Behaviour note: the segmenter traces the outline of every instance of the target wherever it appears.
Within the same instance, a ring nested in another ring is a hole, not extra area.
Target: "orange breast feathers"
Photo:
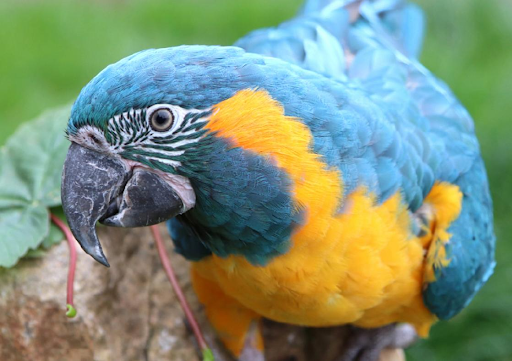
[[[237,300],[240,304],[262,316],[278,321],[311,326],[325,326],[351,323],[365,327],[376,327],[393,322],[408,322],[414,325],[421,335],[426,335],[435,318],[424,306],[421,295],[423,278],[424,244],[412,234],[410,214],[398,193],[380,205],[376,204],[374,197],[361,187],[344,199],[343,214],[338,214],[343,187],[339,170],[329,168],[311,148],[312,136],[308,128],[295,118],[285,116],[283,107],[264,91],[245,90],[217,105],[208,127],[222,137],[229,138],[233,144],[270,158],[289,175],[293,183],[293,197],[297,206],[306,211],[304,226],[292,235],[290,252],[272,259],[266,266],[254,266],[241,256],[218,257],[214,255],[194,264],[194,271],[202,277],[217,284],[225,294]]]

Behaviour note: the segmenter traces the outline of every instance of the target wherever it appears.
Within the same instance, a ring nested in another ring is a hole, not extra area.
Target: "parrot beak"
[[[124,162],[117,158],[85,148],[73,142],[69,149],[64,166],[62,178],[62,205],[71,230],[73,234],[85,252],[92,256],[95,260],[108,267],[110,266],[104,254],[96,233],[95,226],[98,221],[108,226],[127,227],[139,227],[157,224],[173,217],[183,212],[184,208],[182,200],[170,185],[155,173],[141,168],[136,168],[132,171]]]

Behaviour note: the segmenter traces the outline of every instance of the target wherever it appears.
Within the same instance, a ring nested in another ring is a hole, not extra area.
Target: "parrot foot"
[[[337,361],[379,361],[383,349],[402,349],[407,347],[416,341],[418,337],[414,328],[408,324],[399,324],[401,325],[392,324],[380,328],[372,329],[365,329],[351,326],[351,334],[346,341],[347,347]]]

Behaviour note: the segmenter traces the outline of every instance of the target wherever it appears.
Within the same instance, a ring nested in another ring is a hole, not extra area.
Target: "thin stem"
[[[203,352],[210,349],[209,348],[205,340],[199,325],[191,309],[179,284],[168,257],[158,226],[155,225],[150,227],[156,243],[160,259],[164,269],[177,297],[182,308],[188,320],[196,338],[200,348]]]
[[[69,265],[68,269],[67,290],[67,306],[68,310],[66,314],[67,316],[72,318],[76,315],[76,311],[74,307],[73,298],[73,288],[76,265],[77,254],[75,240],[70,230],[65,223],[56,216],[50,213],[50,217],[52,222],[58,227],[59,227],[64,234],[67,240],[69,249]]]

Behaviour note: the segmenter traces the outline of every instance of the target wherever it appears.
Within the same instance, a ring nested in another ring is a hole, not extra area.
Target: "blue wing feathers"
[[[464,173],[455,181],[461,189],[464,195],[461,215],[450,227],[451,238],[447,246],[447,251],[450,262],[447,267],[435,269],[436,281],[428,285],[423,294],[425,303],[433,313],[442,319],[450,319],[466,306],[485,283],[492,273],[495,265],[494,257],[495,247],[495,239],[493,231],[493,225],[492,204],[488,189],[488,184],[482,160],[479,158],[473,162],[471,169]]]

